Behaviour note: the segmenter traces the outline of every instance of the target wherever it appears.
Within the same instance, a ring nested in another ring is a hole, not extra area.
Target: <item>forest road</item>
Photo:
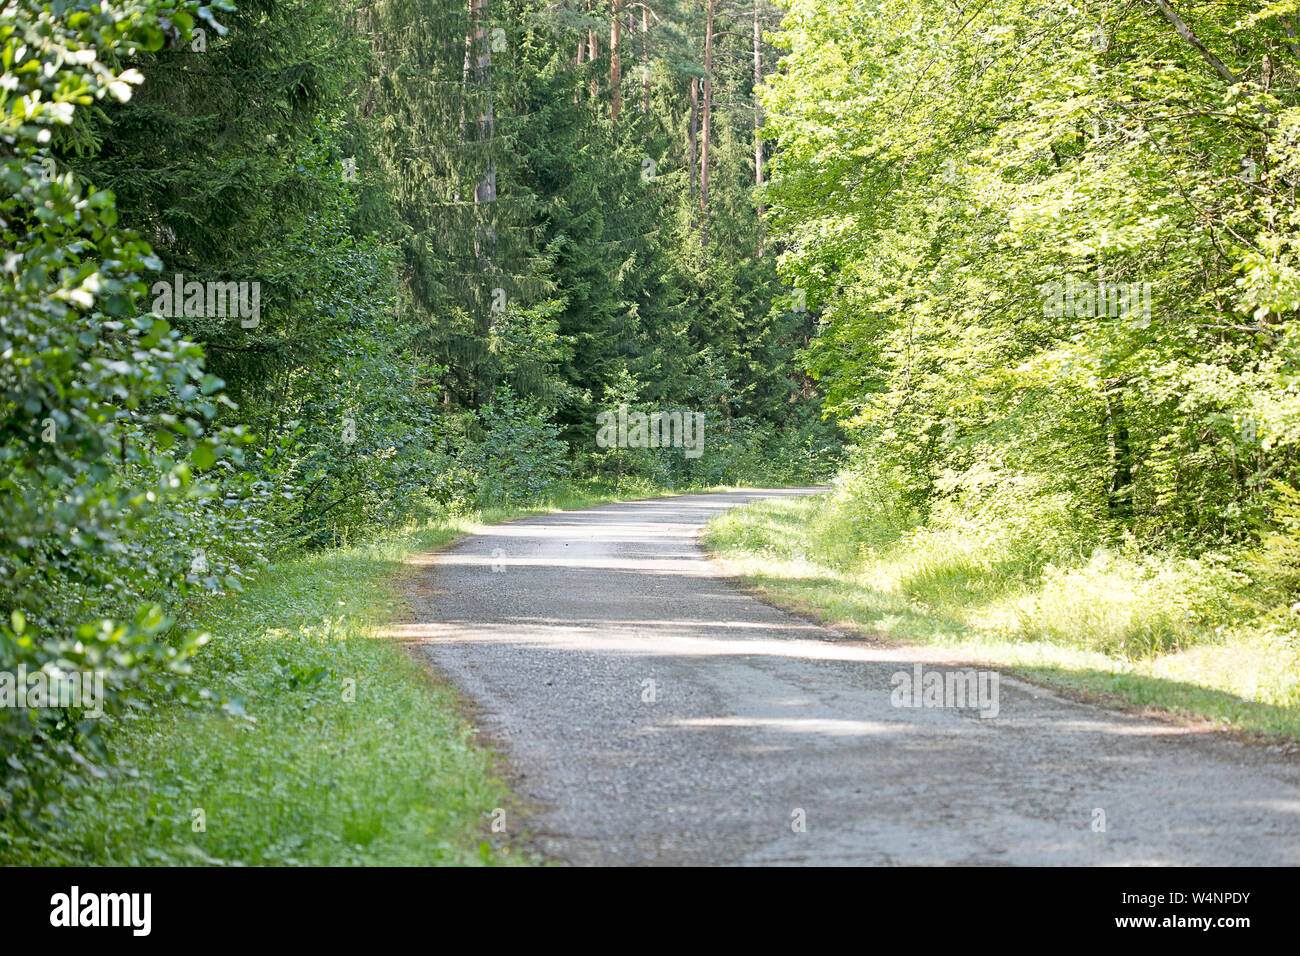
[[[519,811],[506,820],[506,833],[550,857],[576,864],[932,864],[1300,865],[1300,762],[1269,747],[1075,701],[1007,676],[964,685],[969,666],[944,666],[934,649],[871,643],[777,610],[740,589],[704,554],[697,540],[703,524],[724,509],[763,498],[809,493],[816,489],[773,489],[644,500],[529,518],[483,528],[444,551],[423,555],[409,587],[413,615],[392,632],[409,640],[474,703],[474,720],[506,758]],[[973,692],[981,706],[924,706],[925,696],[903,694],[903,679],[944,672],[943,694]]]

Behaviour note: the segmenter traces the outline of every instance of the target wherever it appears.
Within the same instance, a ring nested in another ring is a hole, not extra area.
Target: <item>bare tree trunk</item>
[[[586,39],[584,35],[578,33],[577,38],[577,60],[573,61],[578,69],[582,69],[582,65],[586,60]],[[588,3],[584,4],[584,9],[591,9],[591,4],[589,0]]]
[[[690,115],[688,140],[690,179],[690,195],[693,200],[695,196],[697,185],[697,129],[699,109],[699,77],[692,77],[690,97]]]
[[[472,69],[473,101],[477,101],[477,122],[473,142],[491,144],[494,135],[494,105],[487,89],[491,68],[490,44],[485,17],[487,0],[469,0],[468,7],[469,20],[463,69],[463,85],[468,99]],[[481,178],[475,186],[473,214],[474,222],[473,248],[476,261],[485,274],[495,270],[494,259],[496,232],[488,205],[496,201],[496,171],[490,154],[480,172]],[[491,313],[484,309],[483,332],[490,331]],[[462,111],[462,131],[468,136]]]
[[[611,106],[611,120],[617,120],[621,105],[621,64],[619,48],[622,33],[621,10],[622,0],[612,0],[612,16],[610,40],[611,63],[610,68]]]
[[[462,97],[460,105],[460,119],[459,123],[462,141],[467,140],[467,119],[465,109],[466,91],[468,87],[472,56],[473,34],[473,24],[475,12],[475,0],[468,0],[468,19],[467,32],[465,38],[465,49],[462,76]],[[458,203],[460,199],[458,190],[455,197]]]
[[[577,51],[575,65],[580,72],[583,65],[585,58],[586,49],[584,36],[580,33],[578,38]],[[574,103],[579,102],[579,92],[575,87],[574,98]]]
[[[642,107],[644,116],[648,116],[650,107],[650,59],[648,42],[649,24],[649,5],[643,2],[641,9],[641,26],[643,57],[642,89],[643,99]]]
[[[707,247],[709,237],[708,198],[710,162],[712,89],[713,53],[713,43],[715,0],[706,0],[707,7],[704,70],[702,89],[703,99],[701,140],[700,191],[701,229],[701,246]]]
[[[462,77],[463,85],[467,84],[472,61],[472,52],[476,3],[475,0],[468,0],[468,12],[469,22],[465,39],[465,51],[463,65],[463,73]]]
[[[761,111],[758,96],[762,78],[760,8],[761,0],[754,0],[753,13],[753,81],[754,145],[755,180],[756,187],[761,187],[763,183],[763,146],[759,134],[762,124]],[[758,249],[758,257],[762,258],[764,251],[763,237],[760,226]],[[758,207],[758,214],[761,220],[766,208],[760,203]]]
[[[588,31],[588,63],[594,63],[599,55],[599,39],[593,23]],[[590,96],[594,102],[599,94],[598,80],[593,73],[589,88]],[[596,107],[593,101],[593,109]],[[590,12],[590,3],[588,7]]]
[[[485,20],[487,0],[472,0],[471,9],[474,19],[474,40],[480,51],[475,62],[475,82],[481,87],[486,87],[490,77],[491,58],[490,40]],[[481,106],[478,118],[479,126],[479,140],[484,141],[491,141],[494,136],[494,103],[489,95]]]

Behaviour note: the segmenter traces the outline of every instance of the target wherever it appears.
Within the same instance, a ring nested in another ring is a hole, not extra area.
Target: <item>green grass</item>
[[[402,606],[397,590],[411,553],[443,546],[477,524],[640,496],[655,489],[572,484],[554,496],[525,508],[504,506],[467,516],[443,519],[372,541],[288,560],[263,573],[247,592],[210,601],[184,624],[210,633],[214,639],[196,658],[193,686],[212,689],[217,701],[196,709],[174,701],[158,702],[110,731],[115,753],[129,769],[74,792],[39,839],[0,828],[0,860],[9,865],[103,864],[382,865],[500,864],[535,861],[511,842],[518,833],[506,787],[495,775],[494,755],[478,745],[451,689],[439,685],[425,668],[394,642],[373,636]],[[490,833],[491,813],[506,810],[507,835]]]
[[[1042,545],[1048,532],[1031,525],[873,529],[873,515],[838,495],[760,503],[720,515],[708,528],[704,541],[744,581],[775,602],[883,639],[941,646],[955,655],[1111,704],[1158,709],[1250,733],[1300,739],[1300,640],[1293,625],[1249,612],[1241,576],[1212,561],[1105,550],[1047,563],[1025,555]]]

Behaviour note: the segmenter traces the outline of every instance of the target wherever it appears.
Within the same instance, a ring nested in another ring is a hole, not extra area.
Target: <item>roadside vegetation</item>
[[[490,754],[477,747],[449,692],[435,685],[419,663],[396,646],[372,636],[375,625],[393,611],[396,594],[384,585],[409,549],[454,535],[454,523],[432,529],[298,557],[266,570],[242,594],[210,602],[187,618],[188,625],[213,638],[194,660],[189,680],[205,690],[203,702],[157,701],[110,731],[105,742],[114,752],[116,766],[75,787],[25,832],[0,831],[0,847],[8,862],[25,864],[181,865],[426,864],[508,861],[508,846],[487,850],[487,814],[505,803],[504,787],[493,778]]]
[[[20,826],[0,824],[0,852],[6,863],[25,865],[507,865],[532,863],[492,752],[478,743],[452,691],[414,654],[380,632],[403,608],[400,583],[412,571],[403,561],[416,552],[439,548],[481,523],[638,497],[664,490],[649,485],[573,482],[524,506],[503,506],[427,520],[402,531],[287,559],[261,572],[244,592],[200,601],[187,616],[187,625],[202,634],[206,646],[193,659],[187,685],[203,688],[199,700],[145,700],[104,736],[116,763],[85,779],[73,778],[42,814]],[[505,823],[505,830],[492,831],[494,818]]]
[[[760,193],[787,281],[804,291],[822,326],[801,357],[856,449],[830,500],[761,506],[720,520],[713,538],[763,582],[825,612],[904,639],[952,643],[1051,679],[1256,730],[1295,735],[1300,651],[1300,224],[1295,201],[1300,175],[1300,55],[1295,3],[1235,5],[1182,0],[1139,3],[996,0],[975,6],[914,0],[791,0],[776,43],[787,54],[761,94],[774,158]]]
[[[1278,607],[1285,594],[1253,581],[1251,555],[1143,551],[1131,537],[1100,545],[1060,509],[1020,507],[974,519],[956,510],[924,521],[890,506],[898,498],[852,473],[830,495],[759,503],[725,513],[711,523],[704,541],[737,575],[772,600],[877,639],[934,645],[951,653],[1115,705],[1154,708],[1253,733],[1300,739],[1300,620]]]

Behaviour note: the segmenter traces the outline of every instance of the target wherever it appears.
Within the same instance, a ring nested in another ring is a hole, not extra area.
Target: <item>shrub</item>
[[[518,399],[505,387],[496,389],[493,401],[478,411],[483,434],[480,441],[463,457],[478,477],[477,494],[480,503],[494,503],[509,500],[528,500],[545,494],[569,473],[566,445],[558,438],[559,430],[535,403]]]
[[[154,315],[139,315],[135,301],[146,292],[142,275],[161,266],[146,242],[119,227],[113,194],[82,185],[71,173],[58,174],[49,148],[54,132],[76,128],[78,108],[106,99],[126,100],[141,77],[134,69],[118,70],[117,59],[129,47],[156,48],[189,29],[198,15],[211,23],[212,8],[157,0],[49,3],[9,0],[0,21],[0,49],[5,71],[0,88],[0,247],[0,508],[0,583],[5,595],[0,636],[0,672],[98,670],[104,676],[106,713],[116,713],[138,701],[137,691],[170,681],[199,642],[195,636],[164,639],[169,623],[155,606],[127,614],[125,609],[164,589],[237,584],[238,574],[227,567],[225,579],[191,572],[194,543],[219,539],[214,485],[195,478],[225,455],[237,459],[242,433],[210,427],[223,401],[217,394],[223,383],[204,371],[202,350]],[[63,786],[66,773],[100,773],[106,756],[98,724],[74,707],[0,708],[0,814],[32,815]],[[101,619],[110,610],[130,624]]]

